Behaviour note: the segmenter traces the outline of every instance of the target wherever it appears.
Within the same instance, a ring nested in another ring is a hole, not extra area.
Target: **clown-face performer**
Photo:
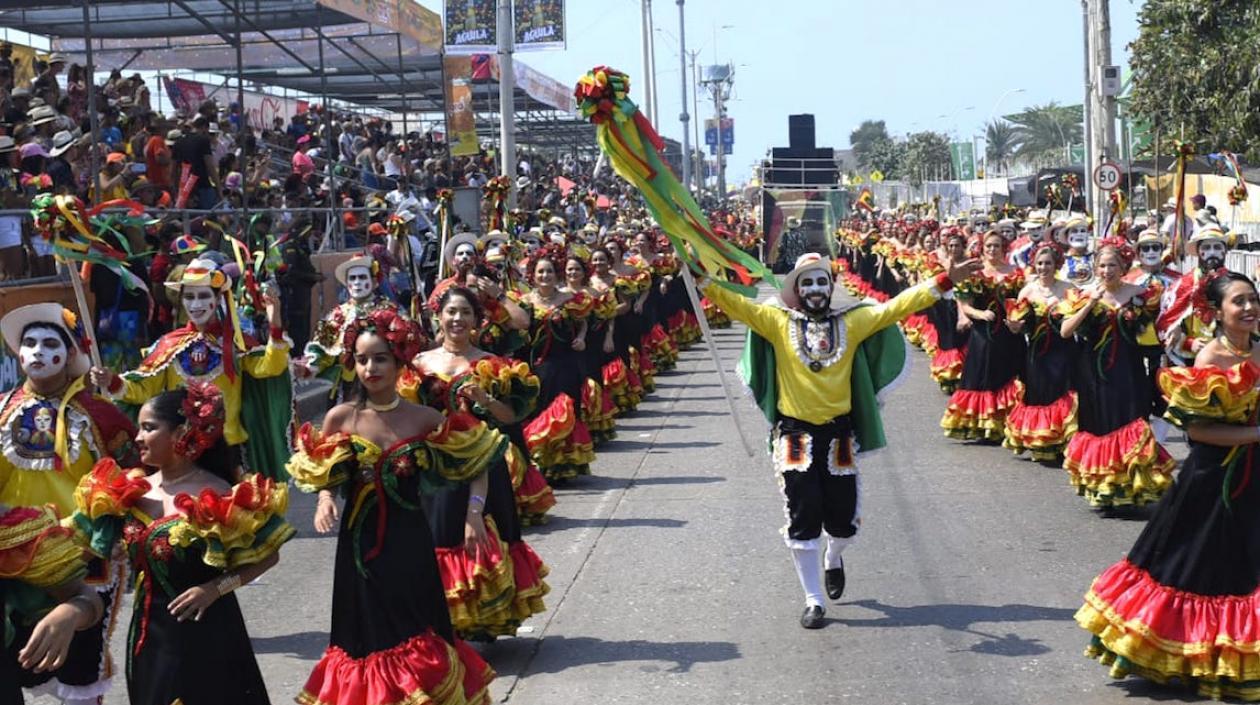
[[[1026,220],[1019,224],[1020,234],[1012,243],[1010,249],[1010,259],[1011,263],[1027,270],[1032,268],[1032,254],[1036,247],[1043,239],[1046,224],[1044,211],[1031,211]]]
[[[1148,228],[1140,232],[1135,245],[1137,256],[1134,266],[1124,277],[1125,281],[1145,287],[1155,286],[1161,293],[1180,278],[1181,274],[1170,266],[1167,239],[1154,228]]]
[[[855,357],[865,341],[914,312],[930,306],[956,283],[974,274],[980,266],[975,260],[949,265],[947,272],[906,290],[885,303],[874,305],[843,305],[833,300],[834,286],[829,259],[812,252],[801,256],[784,280],[778,303],[756,304],[718,284],[706,281],[703,288],[709,299],[750,328],[750,385],[772,424],[773,462],[785,500],[788,523],[782,530],[806,598],[800,624],[809,630],[824,626],[823,585],[819,562],[825,546],[826,594],[834,601],[842,596],[845,580],[842,550],[853,541],[861,525],[858,471],[854,456],[855,440],[867,451],[883,445],[882,434],[867,434],[868,423],[879,424],[875,393],[895,378],[903,360],[881,355],[878,347],[865,347],[862,364],[855,366]],[[773,373],[776,393],[770,399],[766,377]],[[902,348],[901,336],[894,331],[898,353]]]
[[[86,389],[84,377],[89,370],[86,337],[74,314],[54,302],[21,307],[0,318],[0,330],[10,351],[17,355],[26,381],[6,394],[0,404],[0,507],[54,507],[60,516],[67,517],[75,511],[74,492],[78,482],[100,459],[113,458],[122,464],[134,462],[131,440],[136,432],[130,420],[110,402]],[[125,571],[125,565],[98,559],[89,562],[86,582],[102,594],[106,611],[100,624],[75,634],[63,665],[46,673],[20,672],[23,686],[46,685],[66,703],[93,703],[110,688],[110,669],[104,653],[113,619],[112,597]],[[53,605],[32,604],[30,613],[14,612],[12,621],[18,632],[10,643],[25,644],[42,608]],[[11,652],[3,651],[0,658],[12,658]]]
[[[1204,298],[1198,295],[1206,278],[1224,267],[1226,254],[1229,248],[1227,235],[1217,226],[1211,225],[1197,230],[1187,243],[1187,254],[1197,259],[1198,266],[1177,279],[1175,283],[1166,288],[1161,299],[1161,311],[1156,323],[1157,334],[1171,361],[1179,366],[1192,364],[1199,349],[1213,338],[1215,314]]]
[[[1088,283],[1092,280],[1094,271],[1093,262],[1094,256],[1090,250],[1091,240],[1091,228],[1085,218],[1077,216],[1069,219],[1064,225],[1062,231],[1068,250],[1065,256],[1060,272],[1060,277],[1077,286],[1081,286]]]
[[[229,277],[209,259],[196,259],[187,266],[180,280],[166,283],[173,296],[183,307],[189,322],[159,339],[136,369],[119,374],[104,368],[92,368],[91,382],[125,403],[139,405],[160,393],[186,387],[189,382],[211,382],[223,392],[225,412],[224,437],[228,445],[244,452],[242,459],[251,470],[274,477],[281,476],[289,453],[288,429],[292,418],[292,384],[288,373],[290,343],[284,333],[278,297],[274,291],[265,292],[266,322],[271,332],[265,344],[241,331]]]
[[[335,277],[346,290],[347,300],[328,312],[317,325],[313,339],[306,346],[304,358],[293,366],[299,377],[319,376],[334,383],[329,396],[338,403],[343,400],[353,383],[353,373],[346,373],[340,362],[342,352],[341,345],[346,328],[357,319],[383,309],[398,312],[397,303],[378,293],[379,269],[371,255],[357,255],[340,264],[335,270]]]

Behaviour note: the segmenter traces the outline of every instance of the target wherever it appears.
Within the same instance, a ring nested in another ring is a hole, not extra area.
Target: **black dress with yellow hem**
[[[1190,454],[1126,558],[1108,568],[1094,580],[1075,619],[1093,635],[1086,654],[1109,666],[1112,677],[1136,675],[1161,683],[1177,680],[1195,687],[1205,697],[1260,701],[1260,539],[1260,460],[1256,443],[1232,448],[1192,442]],[[1160,372],[1159,383],[1169,404],[1166,418],[1181,427],[1199,421],[1255,428],[1260,369],[1248,362],[1229,368],[1168,368]]]

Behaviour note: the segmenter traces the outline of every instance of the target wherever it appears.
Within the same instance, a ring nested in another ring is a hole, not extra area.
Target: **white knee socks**
[[[842,567],[843,563],[842,553],[845,548],[853,542],[854,537],[841,538],[835,537],[825,534],[826,540],[825,567],[829,570]]]
[[[824,605],[821,583],[820,559],[818,547],[814,546],[809,548],[792,548],[791,553],[798,577],[805,595],[806,606],[813,605],[820,606]]]

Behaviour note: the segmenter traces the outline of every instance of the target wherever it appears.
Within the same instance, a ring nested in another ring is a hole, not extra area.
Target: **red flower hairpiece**
[[[210,382],[191,382],[186,389],[186,396],[180,411],[184,417],[185,433],[175,441],[175,450],[179,455],[192,459],[197,458],[221,439],[224,431],[224,409],[222,392]]]
[[[1115,236],[1100,239],[1098,249],[1100,253],[1103,248],[1111,248],[1116,251],[1117,255],[1121,258],[1123,267],[1127,270],[1132,264],[1136,257],[1136,252],[1132,247],[1124,238]]]
[[[358,317],[346,327],[342,343],[342,365],[353,369],[355,344],[360,336],[366,333],[372,333],[383,338],[386,342],[392,355],[406,366],[421,351],[425,338],[418,324],[403,317],[392,309],[378,309],[365,316]]]

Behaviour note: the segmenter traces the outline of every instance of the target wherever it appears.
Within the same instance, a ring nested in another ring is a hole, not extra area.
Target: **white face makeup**
[[[203,327],[211,320],[215,312],[217,300],[214,290],[208,286],[191,285],[183,287],[181,294],[181,301],[190,321],[198,327]]]
[[[462,267],[472,262],[476,252],[475,248],[472,244],[467,243],[459,245],[455,250],[453,257],[453,263],[456,268]]]
[[[55,376],[65,368],[70,354],[57,331],[53,328],[42,326],[32,326],[25,333],[20,341],[19,354],[20,364],[24,374],[30,379],[45,379]]]
[[[1087,248],[1089,243],[1089,228],[1086,226],[1076,226],[1069,229],[1066,234],[1068,245],[1074,249],[1083,250]]]
[[[1201,259],[1213,257],[1223,260],[1227,250],[1225,244],[1219,241],[1211,240],[1207,240],[1198,244],[1198,254]]]
[[[366,267],[360,266],[349,268],[346,273],[346,288],[349,295],[353,299],[360,300],[370,297],[374,289],[370,269]]]
[[[1163,257],[1163,245],[1156,243],[1146,243],[1138,246],[1138,259],[1142,265],[1153,266],[1160,264]]]
[[[1002,236],[1009,241],[1014,239],[1016,235],[1016,229],[1011,226],[1003,226],[998,229]]]
[[[796,289],[803,308],[808,312],[814,313],[823,312],[829,309],[832,292],[832,284],[830,271],[820,268],[806,270],[797,278]]]

